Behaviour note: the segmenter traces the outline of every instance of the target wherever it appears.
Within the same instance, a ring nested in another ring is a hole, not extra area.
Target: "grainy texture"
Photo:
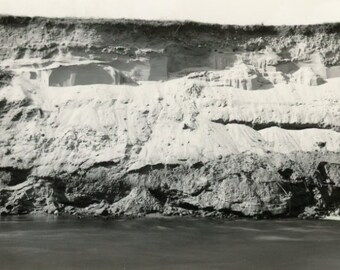
[[[156,212],[166,215],[186,215],[231,217],[239,215],[248,216],[286,216],[317,217],[336,210],[340,201],[339,177],[340,173],[340,89],[339,24],[285,27],[257,26],[243,27],[171,22],[118,21],[0,17],[0,213],[5,214],[19,214],[37,212],[119,216],[123,215],[136,216]]]

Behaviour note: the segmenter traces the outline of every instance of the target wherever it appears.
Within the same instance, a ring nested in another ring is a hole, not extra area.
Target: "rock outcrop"
[[[316,86],[321,84],[324,83],[324,80],[319,76],[313,72],[312,68],[308,67],[303,67],[301,68],[293,74],[293,77],[296,83],[301,84],[303,84],[309,86]]]
[[[168,215],[215,216],[221,217],[248,216],[296,216],[302,213],[316,215],[336,210],[340,202],[340,71],[338,75],[339,34],[336,25],[297,27],[293,28],[261,26],[247,27],[204,25],[189,23],[171,23],[1,17],[0,22],[0,69],[0,172],[0,214],[20,214],[41,212],[56,214],[62,213],[101,216],[137,216],[153,213]]]
[[[235,88],[239,88],[245,90],[257,90],[271,83],[270,81],[266,80],[260,72],[254,68],[248,65],[242,63],[238,63],[229,70],[219,71],[209,71],[189,74],[188,79],[200,78],[210,83],[211,86],[222,86]]]

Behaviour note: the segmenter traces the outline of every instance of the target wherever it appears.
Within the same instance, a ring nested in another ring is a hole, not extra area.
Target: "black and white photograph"
[[[340,0],[0,0],[0,270],[340,270]]]

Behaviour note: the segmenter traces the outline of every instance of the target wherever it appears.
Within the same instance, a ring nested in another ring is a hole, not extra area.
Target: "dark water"
[[[43,270],[54,269],[194,269],[255,269],[262,270],[269,269],[290,270],[294,269],[321,270],[340,270],[340,222],[324,221],[303,221],[295,220],[273,221],[228,221],[178,218],[164,219],[150,218],[131,220],[107,221],[94,219],[90,220],[79,220],[67,218],[47,217],[42,218],[24,217],[0,219],[0,270],[21,269]]]

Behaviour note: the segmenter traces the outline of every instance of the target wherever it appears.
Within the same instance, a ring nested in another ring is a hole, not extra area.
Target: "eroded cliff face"
[[[315,216],[337,208],[340,201],[340,64],[338,25],[295,27],[268,27],[264,26],[244,27],[174,23],[122,21],[98,21],[3,17],[0,21],[0,65],[1,69],[0,108],[0,211],[3,215],[37,212],[121,216],[126,215],[135,216],[157,212],[169,215],[228,216],[232,215],[255,216],[278,216],[297,215],[306,212]]]

